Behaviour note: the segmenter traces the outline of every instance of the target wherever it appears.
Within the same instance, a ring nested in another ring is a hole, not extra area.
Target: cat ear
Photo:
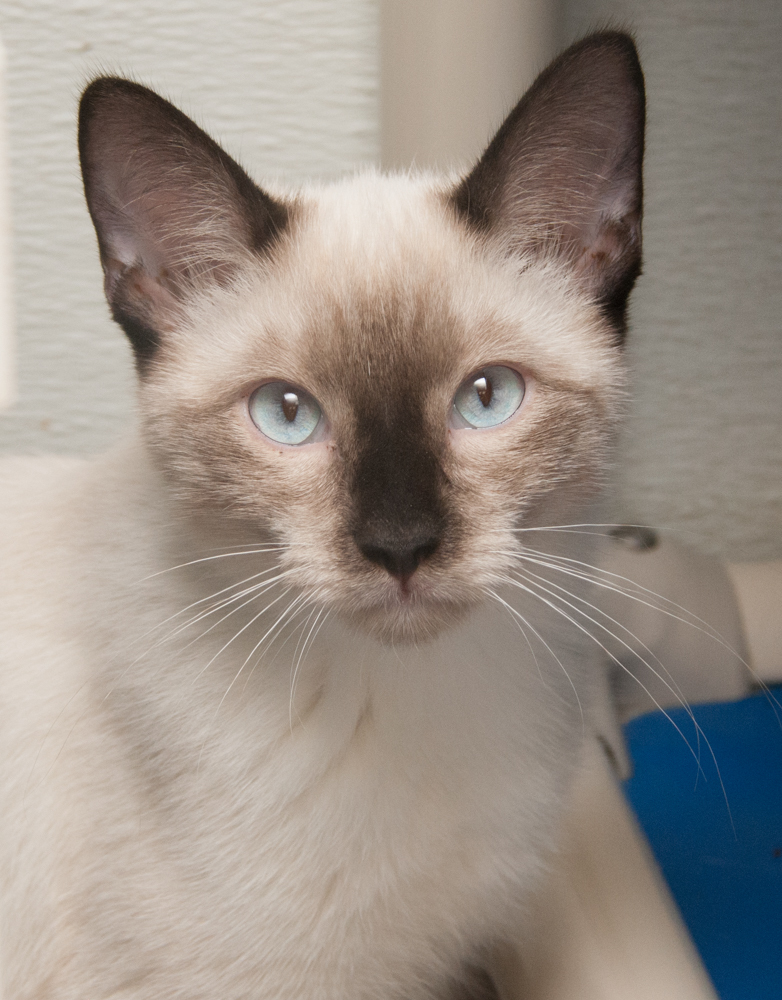
[[[225,283],[249,257],[266,253],[287,224],[288,209],[264,193],[217,144],[175,107],[145,87],[117,78],[98,78],[83,92],[79,117],[79,149],[87,204],[96,230],[105,279],[105,292],[114,317],[129,335],[140,368],[153,355],[163,333],[176,323],[182,301],[194,290],[209,282]]]
[[[632,39],[625,34],[610,32],[588,37],[565,51],[544,71],[508,117],[471,173],[459,184],[452,198],[457,209],[475,228],[499,239],[510,252],[556,254],[567,263],[586,292],[603,308],[622,336],[627,297],[641,268],[642,165],[645,116],[644,79]]]

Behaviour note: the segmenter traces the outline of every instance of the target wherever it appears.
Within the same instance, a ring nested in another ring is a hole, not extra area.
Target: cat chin
[[[474,609],[475,603],[425,599],[404,602],[398,601],[394,607],[387,605],[352,610],[350,614],[345,617],[352,629],[369,635],[381,644],[390,646],[409,645],[419,646],[435,640],[445,631],[458,625]]]

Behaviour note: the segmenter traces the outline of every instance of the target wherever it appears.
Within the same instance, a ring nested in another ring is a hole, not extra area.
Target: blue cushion
[[[626,725],[626,736],[635,771],[626,785],[626,795],[638,817],[714,983],[721,1000],[782,1000],[782,688],[733,703],[695,706],[692,713],[703,731],[699,744],[693,721],[682,708],[668,713],[700,759],[702,771],[684,741],[669,720],[660,711],[639,718]]]

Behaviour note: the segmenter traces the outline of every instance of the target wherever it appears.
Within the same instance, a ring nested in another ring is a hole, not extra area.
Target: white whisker
[[[531,587],[536,587],[550,594],[551,592],[534,581],[528,581],[532,586],[527,586],[519,580],[508,578],[506,581],[535,597],[560,614],[602,649],[613,662],[636,681],[681,737],[690,751],[698,767],[699,772],[706,778],[699,756],[692,747],[679,726],[667,711],[663,708],[645,685],[591,632],[559,606]],[[690,716],[696,728],[699,738],[703,738],[714,764],[725,802],[729,818],[735,832],[732,814],[720,769],[714,752],[708,739],[690,710]],[[552,595],[557,599],[609,634],[617,641],[621,643],[621,639],[581,609],[576,607],[557,595]]]
[[[306,595],[300,594],[286,607],[273,624],[250,652],[241,665],[226,689],[216,709],[210,725],[210,730],[213,725],[225,700],[247,664],[257,650],[269,636],[274,634],[277,628],[290,612],[295,605],[303,600],[306,600]],[[200,771],[200,764],[206,743],[207,737],[205,736],[199,755],[196,771]],[[226,645],[230,644],[240,633],[237,633]],[[211,662],[220,654],[218,652]],[[268,610],[269,605],[261,614]],[[257,615],[252,621],[257,620]]]
[[[293,724],[292,720],[295,689],[296,681],[299,669],[310,644],[310,640],[314,641],[313,631],[316,636],[320,628],[316,628],[321,617],[325,609],[322,606],[318,611],[317,615],[301,648],[292,674],[289,704],[289,724],[291,732],[293,732]],[[328,610],[325,615],[328,616]]]
[[[561,668],[572,688],[577,702],[582,722],[582,730],[585,725],[585,718],[581,701],[576,687],[570,675],[561,660],[546,641],[524,616],[495,592],[487,587],[486,592],[495,599],[529,628],[551,655],[555,661]]]
[[[273,567],[239,581],[194,602],[149,629],[135,640],[138,643],[162,627],[193,608],[253,580],[276,571],[277,567]],[[199,613],[179,628],[168,634],[151,646],[128,666],[133,666],[141,658],[191,625],[197,623],[203,616]],[[240,599],[255,588],[248,588],[244,591],[219,601],[208,610],[207,614],[213,613],[228,605],[235,599]],[[283,574],[276,578],[281,578]]]
[[[548,553],[525,546],[520,546],[520,551],[502,553],[514,558],[534,562],[538,559],[547,560],[538,564],[574,577],[632,600],[700,632],[721,646],[745,668],[771,705],[778,722],[782,725],[782,706],[773,691],[751,666],[725,639],[714,626],[685,607],[629,578],[586,562],[569,557]],[[652,598],[670,606],[661,606],[645,599]]]
[[[514,609],[506,608],[511,616],[511,620],[521,633],[531,653],[541,683],[560,700],[565,701],[558,692],[554,691],[546,681],[536,653],[532,644],[521,622],[523,621],[529,629],[532,626]],[[488,590],[486,591],[490,596],[495,597],[492,591]],[[511,613],[512,609],[515,613]]]
[[[278,582],[286,577],[286,573],[282,573],[272,579],[264,581],[242,592],[220,602],[212,608],[200,613],[174,630],[166,639],[173,638],[199,622],[233,604],[249,594],[249,598],[226,614],[189,642],[184,648],[187,648],[217,627],[229,618],[274,587]]]
[[[524,547],[528,552],[556,563],[561,562],[574,566],[582,567],[583,579],[638,601],[655,610],[703,632],[722,645],[738,659],[743,665],[748,666],[738,653],[732,649],[716,629],[707,622],[674,601],[659,594],[631,579],[574,558],[551,554]],[[645,601],[640,597],[617,584],[612,587],[612,581],[619,581],[650,597],[669,605],[689,618],[682,617],[664,607],[660,607]],[[520,559],[525,553],[515,553]],[[574,575],[579,571],[573,570]]]
[[[602,523],[598,522],[592,523],[585,522],[562,525],[551,525],[520,527],[509,529],[516,533],[551,532],[584,534],[595,535],[599,537],[608,537],[612,529],[620,529],[631,528],[643,531],[659,531],[660,529],[651,527],[647,525],[620,523]],[[581,529],[597,528],[608,529],[605,531],[586,531]]]
[[[192,681],[194,684],[215,661],[231,644],[272,607],[286,596],[292,588],[288,588],[256,614],[225,643],[212,657]]]
[[[281,551],[290,547],[289,545],[269,545],[267,546],[258,547],[230,552],[222,551],[214,555],[197,558],[151,574],[141,579],[140,583],[146,582],[162,575],[181,569],[208,562],[245,555],[267,554],[271,552]]]
[[[298,650],[302,635],[305,630],[313,612],[310,612],[310,614],[304,621],[297,624],[286,637],[281,644],[279,644],[269,665],[273,665],[281,654],[285,646],[291,639],[293,635],[297,633],[299,635],[295,649]],[[298,616],[304,614],[310,606],[312,599],[308,596],[290,615],[287,625],[292,624]],[[251,677],[264,656],[266,651],[262,650],[258,655],[245,681],[242,691],[244,692]],[[255,653],[254,649],[251,653]],[[277,637],[275,636],[272,641]]]
[[[611,616],[601,608],[582,597],[546,578],[534,573],[530,570],[523,571],[517,569],[516,572],[524,572],[525,578],[539,581],[582,603],[608,620],[632,639],[655,661],[667,677],[663,677],[634,649],[621,639],[606,629],[613,637],[630,651],[632,655],[651,670],[676,698],[682,706],[689,709],[681,691],[670,672],[649,647],[629,629]],[[547,564],[539,560],[526,560],[538,565],[546,566]],[[566,575],[573,575],[577,578],[584,579],[578,574],[572,574],[565,569]],[[559,567],[548,567],[554,569]]]

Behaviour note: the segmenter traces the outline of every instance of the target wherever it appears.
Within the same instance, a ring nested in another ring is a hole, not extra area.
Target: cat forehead
[[[327,269],[336,266],[343,277],[356,286],[368,279],[375,288],[385,279],[393,283],[419,276],[419,282],[438,269],[462,268],[468,263],[471,243],[465,228],[459,224],[448,197],[450,187],[443,178],[432,175],[382,175],[372,170],[321,188],[301,191],[301,224],[298,228],[298,247],[303,263],[318,270],[319,263]]]
[[[352,371],[375,365],[375,374],[440,372],[451,379],[494,361],[516,362],[561,381],[615,379],[615,352],[598,311],[582,297],[555,262],[519,260],[479,240],[459,217],[448,199],[449,184],[438,177],[385,176],[370,172],[326,187],[305,189],[297,196],[294,224],[268,265],[249,268],[233,288],[211,295],[199,304],[176,352],[184,376],[192,361],[218,373],[242,370],[310,385],[315,378],[348,381]]]

